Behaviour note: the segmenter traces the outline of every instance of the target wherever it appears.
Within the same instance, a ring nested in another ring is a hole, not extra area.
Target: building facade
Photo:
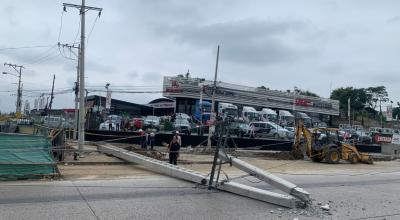
[[[318,118],[323,118],[323,116],[335,116],[339,115],[339,101],[325,98],[299,95],[292,92],[291,93],[274,90],[232,84],[221,82],[217,82],[215,99],[217,103],[215,106],[218,106],[218,102],[225,102],[234,104],[238,106],[239,110],[244,106],[250,106],[255,107],[258,111],[262,108],[270,108],[276,110],[280,109],[285,110],[304,112],[314,117],[321,116]],[[168,98],[175,99],[176,105],[176,112],[181,112],[193,115],[195,111],[195,102],[200,99],[200,95],[205,100],[211,100],[212,94],[213,81],[203,79],[180,76],[173,77],[165,76],[163,82],[163,96]]]

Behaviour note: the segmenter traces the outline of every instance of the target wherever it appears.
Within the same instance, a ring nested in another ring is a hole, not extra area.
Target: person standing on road
[[[177,165],[177,160],[179,155],[180,145],[178,142],[178,140],[177,136],[174,136],[171,142],[168,147],[169,155],[169,163],[172,164]]]
[[[155,133],[153,132],[151,132],[149,136],[149,142],[151,151],[153,151],[155,140]]]
[[[141,149],[146,149],[147,147],[146,133],[141,129],[139,129],[140,141]]]
[[[255,127],[253,123],[250,125],[250,136],[251,138],[255,138]]]
[[[182,146],[181,136],[179,135],[179,131],[176,131],[174,137],[176,137],[179,145]]]
[[[112,131],[113,129],[112,121],[110,119],[108,122],[109,127],[109,131]]]

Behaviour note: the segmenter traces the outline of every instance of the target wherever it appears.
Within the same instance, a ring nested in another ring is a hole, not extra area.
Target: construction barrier
[[[266,139],[244,138],[232,137],[227,140],[227,147],[232,148],[256,148],[260,150],[288,151],[291,151],[293,142],[288,140]],[[141,139],[138,132],[107,131],[94,130],[87,130],[85,136],[85,140],[90,141],[103,141],[112,140],[110,142],[115,143],[119,143],[140,144]],[[203,145],[207,144],[207,136],[189,135],[185,135],[181,134],[182,144],[184,146],[190,146],[195,147],[201,144]],[[381,153],[381,145],[373,145],[357,144],[357,149],[362,152],[375,153]],[[172,139],[173,135],[172,132],[170,134],[166,133],[157,133],[155,137],[155,145],[160,146],[164,143],[169,143]],[[216,146],[216,141],[212,140],[212,144]]]
[[[39,178],[45,175],[56,174],[56,166],[50,154],[51,148],[51,143],[48,138],[41,136],[28,135],[18,134],[0,133],[0,180],[11,180],[27,178]]]

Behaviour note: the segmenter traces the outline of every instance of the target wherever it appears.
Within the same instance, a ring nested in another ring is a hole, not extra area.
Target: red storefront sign
[[[297,106],[301,106],[308,107],[313,105],[313,104],[310,100],[306,99],[296,99],[295,101],[295,105]]]
[[[178,80],[170,80],[171,84],[170,86],[166,88],[166,92],[173,93],[178,93],[182,92],[182,89],[177,81]]]
[[[373,140],[374,138],[374,143],[391,143],[392,141],[392,136],[386,135],[384,136],[380,134],[375,134]]]

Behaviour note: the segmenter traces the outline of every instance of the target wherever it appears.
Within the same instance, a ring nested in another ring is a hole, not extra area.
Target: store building
[[[270,108],[276,110],[280,109],[284,110],[304,112],[314,118],[318,118],[324,121],[329,120],[329,116],[335,116],[339,115],[339,101],[325,98],[299,95],[292,92],[291,93],[274,90],[270,90],[265,88],[257,88],[221,82],[217,82],[216,96],[215,97],[217,107],[219,102],[224,102],[231,103],[238,106],[239,111],[245,106],[250,106],[255,107],[258,111],[262,108]],[[163,96],[175,100],[175,111],[193,115],[196,110],[196,101],[202,96],[204,100],[211,100],[212,94],[213,81],[197,78],[186,77],[180,75],[175,77],[165,76],[163,82]]]

